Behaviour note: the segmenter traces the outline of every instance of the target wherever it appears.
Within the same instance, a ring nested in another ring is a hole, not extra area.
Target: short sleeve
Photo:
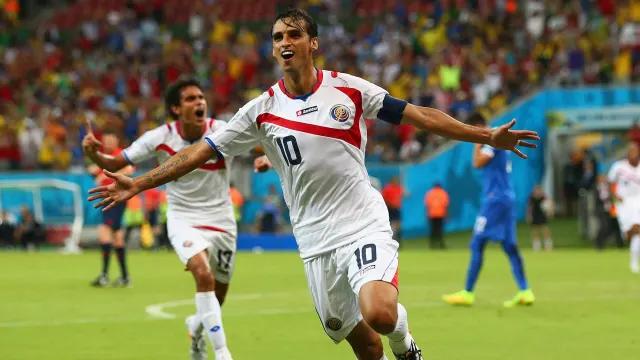
[[[348,85],[348,86],[356,89],[360,91],[362,95],[363,117],[367,119],[371,119],[376,118],[383,105],[384,98],[388,93],[386,90],[364,79],[352,75],[340,73],[340,76],[344,78]]]
[[[205,137],[205,141],[212,147],[214,151],[220,154],[224,157],[232,157],[249,151],[259,144],[260,140],[260,136],[256,122],[256,118],[258,114],[257,110],[261,101],[265,100],[264,94],[253,100],[238,110],[238,111],[228,122],[224,127]]]
[[[481,153],[492,158],[495,156],[495,152],[494,148],[488,145],[483,145],[481,148]]]
[[[141,137],[136,140],[127,148],[122,151],[123,156],[130,164],[135,165],[145,161],[155,155],[155,150],[163,138],[162,133],[168,131],[166,126],[162,126],[144,133]]]

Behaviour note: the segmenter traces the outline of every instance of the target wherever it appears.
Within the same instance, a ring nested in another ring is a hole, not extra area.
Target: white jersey
[[[225,157],[233,156],[247,151],[260,144],[279,175],[301,257],[310,258],[363,238],[383,232],[391,234],[387,209],[379,192],[371,185],[365,165],[365,152],[367,136],[365,118],[375,118],[382,106],[386,91],[370,82],[350,75],[326,71],[318,71],[318,81],[309,95],[299,98],[292,97],[287,91],[282,80],[241,108],[229,122],[226,128],[204,138],[210,145]]]
[[[237,233],[229,192],[229,173],[230,159],[222,158],[216,161],[212,159],[199,168],[167,184],[168,216],[181,218],[187,220],[191,223],[210,230],[224,231],[233,235]],[[122,153],[126,160],[135,165],[154,156],[162,163],[182,149],[193,143],[181,137],[182,130],[179,122],[172,122],[146,132],[126,149]],[[205,123],[206,128],[203,137],[225,127],[226,123],[209,118]]]
[[[627,159],[615,161],[608,174],[609,182],[616,184],[616,195],[624,201],[634,198],[640,198],[640,165],[635,167],[630,164]]]

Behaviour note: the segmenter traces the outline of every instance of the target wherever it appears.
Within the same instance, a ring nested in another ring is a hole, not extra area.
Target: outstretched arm
[[[132,179],[122,174],[116,174],[105,171],[105,175],[114,179],[115,183],[106,186],[102,186],[94,188],[89,191],[93,195],[89,197],[90,201],[98,199],[103,199],[94,207],[103,207],[105,211],[118,203],[122,203],[137,194],[147,189],[159,186],[176,179],[188,173],[197,168],[216,155],[213,149],[203,141],[183,149],[171,157],[166,161],[152,170],[138,177]]]
[[[154,169],[134,179],[134,186],[139,187],[142,191],[165,184],[178,178],[192,171],[205,163],[217,155],[211,147],[206,143],[202,141],[185,148],[174,155],[166,161]]]
[[[112,172],[117,171],[129,165],[125,158],[120,154],[113,156],[100,152],[99,150],[102,144],[94,135],[91,123],[88,119],[86,123],[87,129],[87,133],[82,141],[82,145],[83,151],[96,165],[102,169],[105,169]]]
[[[535,144],[523,140],[540,140],[536,132],[525,130],[511,130],[515,122],[515,120],[494,129],[478,127],[466,124],[459,121],[439,110],[432,108],[418,106],[411,104],[407,104],[402,114],[402,121],[411,124],[416,127],[452,139],[483,144],[488,144],[494,147],[512,151],[522,158],[528,157],[520,151],[516,146],[521,146],[535,148]]]

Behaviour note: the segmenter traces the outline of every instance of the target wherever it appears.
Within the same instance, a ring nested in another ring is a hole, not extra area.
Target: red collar
[[[176,120],[175,123],[176,130],[179,135],[182,139],[186,141],[190,141],[185,136],[183,132],[182,125],[180,120]],[[202,132],[200,136],[200,137],[204,136],[204,135],[208,129],[212,126],[214,120],[210,118],[210,119],[205,120],[205,121],[202,128]]]
[[[290,98],[295,99],[297,99],[307,97],[312,94],[315,93],[320,86],[322,82],[323,78],[323,71],[318,69],[316,69],[317,75],[317,80],[312,89],[311,92],[302,96],[296,96],[292,94],[287,90],[285,86],[284,80],[283,78],[278,81],[278,84],[282,92]]]

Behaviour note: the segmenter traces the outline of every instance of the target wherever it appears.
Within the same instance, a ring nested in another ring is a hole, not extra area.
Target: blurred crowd
[[[244,102],[264,91],[281,76],[271,57],[270,24],[276,13],[288,5],[288,1],[178,0],[78,0],[61,9],[53,9],[36,19],[20,19],[0,11],[0,169],[57,169],[84,168],[80,144],[87,119],[98,129],[116,130],[121,136],[125,145],[145,131],[167,120],[162,103],[163,88],[182,75],[192,74],[206,86],[211,114],[219,119],[229,118]],[[420,105],[438,108],[463,120],[475,110],[491,116],[541,86],[624,83],[636,81],[640,75],[640,1],[589,0],[553,1],[477,0],[473,1],[363,0],[308,0],[303,4],[320,24],[320,51],[317,57],[317,67],[352,73],[385,87],[392,95]],[[384,122],[368,120],[369,131],[368,155],[370,161],[392,162],[416,160],[443,143],[436,135],[417,133],[409,126],[392,127]]]

